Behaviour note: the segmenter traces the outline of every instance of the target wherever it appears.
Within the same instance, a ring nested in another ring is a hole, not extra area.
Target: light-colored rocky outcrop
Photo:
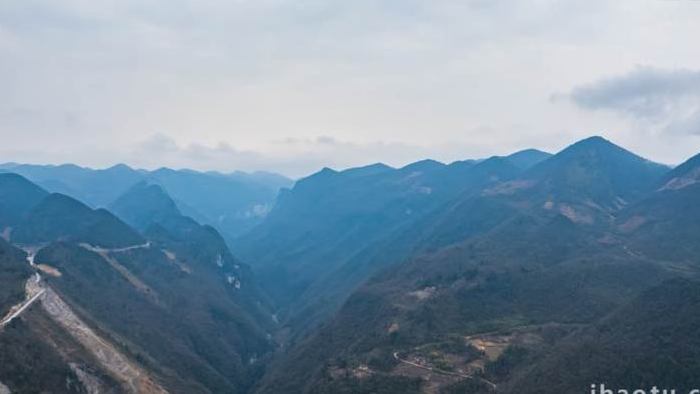
[[[167,391],[151,378],[147,372],[129,359],[112,345],[97,334],[71,310],[70,306],[64,302],[52,288],[47,288],[41,297],[43,309],[75,339],[91,352],[103,368],[121,382],[127,392],[134,393],[167,393]]]

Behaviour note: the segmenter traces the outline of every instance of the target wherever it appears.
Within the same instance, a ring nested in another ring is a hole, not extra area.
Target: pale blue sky
[[[694,42],[700,35],[700,1],[682,0],[551,1],[331,0],[111,0],[0,0],[0,161],[65,162],[101,167],[120,162],[147,168],[166,166],[224,170],[274,170],[298,177],[326,165],[339,168],[379,161],[397,165],[428,157],[445,161],[501,154],[528,147],[554,151],[579,138],[597,133],[655,160],[675,164],[700,150],[700,54]]]

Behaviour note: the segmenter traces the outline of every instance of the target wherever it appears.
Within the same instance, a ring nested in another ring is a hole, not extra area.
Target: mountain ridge
[[[250,209],[260,214],[257,224],[240,237],[227,237],[216,227],[200,220],[201,201],[225,204],[231,190],[216,182],[227,177],[216,173],[205,179],[195,172],[158,171],[158,177],[143,179],[124,190],[103,210],[59,193],[50,193],[18,175],[0,174],[0,228],[9,242],[0,239],[0,312],[21,301],[33,274],[90,326],[171,392],[291,393],[559,393],[588,389],[592,380],[624,385],[655,381],[691,387],[700,368],[694,361],[700,353],[697,319],[692,318],[700,302],[700,154],[674,168],[656,164],[597,135],[577,142],[552,155],[534,150],[445,164],[425,159],[396,169],[380,163],[339,171],[325,168],[283,189],[275,201]],[[83,389],[69,363],[84,367],[97,362],[70,339],[70,333],[50,321],[40,301],[3,330],[0,328],[0,381],[19,393],[31,385],[17,377],[16,370],[44,377],[47,382],[77,381],[64,392],[78,392]],[[195,207],[175,198],[188,186],[217,195],[200,201]],[[44,244],[32,260],[10,243]],[[99,365],[90,372],[108,387],[119,387]],[[47,354],[33,369],[21,349]],[[58,350],[47,345],[49,339],[59,344]],[[111,172],[130,172],[121,166]]]
[[[490,331],[511,330],[554,323],[566,332],[570,327],[592,324],[628,302],[645,289],[679,275],[676,262],[657,260],[636,248],[633,236],[620,235],[615,217],[641,204],[654,190],[654,185],[671,169],[650,162],[601,138],[591,138],[573,144],[529,169],[467,193],[458,194],[431,219],[419,226],[427,232],[401,239],[398,244],[429,240],[424,247],[366,279],[348,298],[330,320],[313,334],[298,341],[261,382],[258,393],[273,393],[276,386],[292,392],[341,392],[364,383],[353,374],[359,368],[368,368],[375,384],[391,387],[387,393],[401,393],[412,382],[395,356],[431,344],[445,345],[455,337],[467,337]],[[488,370],[485,377],[499,386],[508,384],[510,371],[494,372]],[[443,363],[456,369],[454,354],[441,350]],[[626,197],[624,203],[617,201],[620,196]],[[693,263],[685,263],[689,271]],[[437,377],[428,373],[426,379]],[[315,385],[323,389],[310,390]],[[537,351],[529,346],[527,352]]]
[[[11,242],[23,244],[29,255],[0,239],[0,311],[5,312],[12,305],[22,313],[7,326],[0,327],[0,343],[3,347],[0,366],[0,378],[13,391],[32,392],[38,388],[59,392],[82,392],[96,390],[108,392],[191,393],[226,392],[247,392],[263,369],[262,360],[269,358],[276,346],[268,334],[275,326],[267,300],[258,290],[249,267],[235,258],[218,231],[181,215],[160,187],[144,184],[131,191],[136,200],[126,200],[121,213],[145,225],[140,234],[105,209],[94,210],[81,202],[59,193],[48,194],[30,209],[10,235]],[[139,192],[155,193],[155,203],[166,201],[171,211],[151,211],[129,203],[141,201]],[[25,300],[35,303],[25,311],[16,302]],[[70,383],[51,388],[44,387],[45,381]],[[24,196],[20,188],[13,198],[20,199]],[[12,190],[3,190],[4,196],[12,195]]]
[[[167,189],[180,209],[187,212],[199,220],[215,227],[230,239],[259,223],[272,205],[279,190],[292,184],[292,180],[278,175],[262,172],[250,173],[234,172],[227,174],[216,172],[200,172],[192,170],[176,170],[165,168],[153,171],[132,168],[122,163],[105,169],[94,169],[72,165],[47,166],[6,163],[0,166],[0,171],[18,173],[49,191],[65,194],[84,202],[93,207],[107,207],[131,187],[142,181],[160,184]]]

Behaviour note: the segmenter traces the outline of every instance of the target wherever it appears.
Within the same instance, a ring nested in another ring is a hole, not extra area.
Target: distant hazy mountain
[[[93,210],[80,202],[62,194],[55,193],[49,195],[30,211],[23,224],[13,231],[12,238],[13,242],[28,243],[33,244],[53,241],[57,240],[86,242],[97,246],[114,247],[129,246],[145,242],[135,231],[122,222],[109,212],[103,209]]]
[[[506,157],[508,160],[517,167],[518,167],[524,170],[534,166],[547,159],[551,156],[551,154],[534,149],[527,149],[512,154]]]
[[[212,172],[200,172],[189,170],[173,170],[165,168],[154,171],[136,170],[122,164],[103,170],[98,170],[70,165],[48,166],[7,163],[0,166],[0,170],[20,174],[49,191],[68,195],[86,203],[93,207],[107,207],[136,183],[145,181],[162,185],[174,199],[180,210],[202,222],[214,226],[228,237],[233,237],[246,231],[261,221],[271,208],[278,192],[282,188],[291,186],[292,181],[280,175],[263,172],[248,173],[238,172],[227,174]]]
[[[56,166],[48,165],[34,165],[11,163],[0,165],[0,169],[21,175],[40,186],[49,191],[68,195],[94,207],[104,207],[112,201],[123,191],[142,179],[142,174],[124,165],[118,165],[107,169],[95,170],[70,164]]]
[[[50,194],[27,180],[15,174],[0,174],[0,186],[2,186],[2,198],[0,202],[0,225],[4,226],[6,238],[18,243],[29,244],[38,244],[58,240],[84,242],[100,246],[117,247],[142,243],[143,239],[132,229],[109,212],[103,209],[94,210],[72,198],[58,193]]]
[[[160,184],[172,197],[184,213],[217,228],[229,238],[245,232],[263,220],[274,204],[275,199],[280,189],[292,185],[292,181],[279,175],[267,173],[235,173],[228,175],[216,173],[200,173],[186,170],[176,171],[168,169],[162,169],[151,172],[147,180]]]
[[[11,228],[19,224],[20,222],[28,213],[34,207],[50,193],[32,183],[25,178],[15,174],[0,174],[0,226],[4,228]]]
[[[183,216],[175,203],[159,185],[155,184],[150,184],[145,181],[142,181],[133,186],[111,204],[110,203],[109,209],[122,219],[133,227],[142,230],[146,230],[150,225],[169,220],[174,217]]]

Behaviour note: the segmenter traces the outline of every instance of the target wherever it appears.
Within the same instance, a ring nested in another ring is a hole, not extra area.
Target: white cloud
[[[662,70],[700,70],[700,56],[690,39],[700,35],[700,1],[570,1],[354,0],[240,0],[236,1],[156,0],[26,0],[0,2],[0,131],[4,144],[0,152],[20,161],[59,160],[99,166],[135,159],[151,165],[202,166],[228,170],[251,168],[308,171],[313,166],[343,166],[383,160],[392,164],[427,157],[445,160],[495,154],[532,146],[553,151],[577,138],[607,130],[610,137],[661,160],[676,162],[698,147],[692,136],[666,137],[652,131],[640,142],[637,122],[623,115],[584,110],[549,100],[549,95],[612,75],[622,75],[641,63]],[[162,150],[148,158],[139,156],[140,142],[156,130],[175,143],[175,153]],[[669,128],[685,129],[695,121],[690,115]],[[277,143],[284,140],[308,141],[293,146]]]

